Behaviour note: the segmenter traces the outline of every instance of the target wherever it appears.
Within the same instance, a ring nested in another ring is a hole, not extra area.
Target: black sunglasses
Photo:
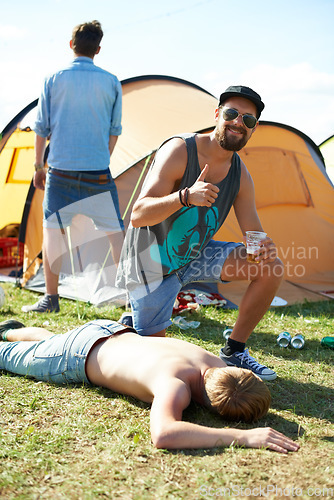
[[[232,121],[236,120],[240,115],[244,124],[247,128],[252,129],[256,126],[257,122],[258,121],[256,117],[250,114],[243,114],[239,113],[236,109],[230,108],[223,108],[222,113],[223,119],[226,121]]]

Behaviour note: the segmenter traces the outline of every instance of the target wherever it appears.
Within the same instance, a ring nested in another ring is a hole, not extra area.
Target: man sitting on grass
[[[268,389],[264,382],[250,371],[234,367],[228,367],[223,360],[198,346],[178,339],[145,337],[138,335],[134,329],[110,320],[96,320],[81,326],[63,335],[54,334],[43,328],[27,327],[15,320],[8,320],[0,324],[0,369],[56,384],[83,383],[105,387],[115,392],[132,396],[151,404],[151,436],[155,447],[168,449],[201,448],[235,445],[257,448],[266,448],[283,453],[298,450],[299,445],[279,432],[268,427],[244,430],[235,428],[212,428],[182,421],[182,413],[192,399],[219,414],[226,420],[251,422],[264,416],[269,409],[271,397]]]

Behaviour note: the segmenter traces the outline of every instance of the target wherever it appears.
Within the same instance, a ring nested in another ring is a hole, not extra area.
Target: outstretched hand
[[[297,451],[301,447],[292,440],[283,434],[269,427],[265,427],[263,428],[258,428],[247,430],[245,432],[244,437],[241,441],[237,441],[239,445],[243,445],[252,448],[265,448],[281,453],[287,453],[290,451]]]
[[[211,207],[211,206],[215,201],[218,196],[219,188],[213,184],[205,182],[205,178],[208,173],[210,165],[206,164],[199,176],[193,185],[189,189],[189,195],[188,200],[191,205]]]

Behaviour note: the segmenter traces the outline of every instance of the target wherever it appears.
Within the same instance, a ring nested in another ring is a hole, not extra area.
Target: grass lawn
[[[252,355],[279,373],[275,382],[268,382],[273,397],[272,409],[258,425],[273,427],[298,441],[301,447],[298,453],[283,455],[265,450],[244,449],[235,447],[177,451],[157,450],[151,445],[149,427],[149,405],[101,388],[77,386],[55,386],[0,371],[0,499],[166,499],[233,498],[308,498],[313,497],[334,498],[334,350],[322,347],[319,343],[324,336],[333,336],[334,300],[270,309],[247,342]],[[46,321],[51,332],[61,333],[95,318],[109,318],[118,320],[124,310],[110,306],[101,308],[61,299],[61,314],[21,313],[21,306],[35,301],[39,296],[10,284],[2,284],[8,301],[0,311],[0,321],[14,317],[30,326],[43,326]],[[168,334],[197,344],[218,355],[222,342],[222,331],[235,323],[237,311],[203,307],[198,312],[184,315],[189,319],[201,322],[196,330],[181,330],[174,325],[168,330]],[[221,418],[192,403],[184,413],[184,419],[201,424],[216,427],[229,426]],[[303,350],[279,348],[276,344],[276,336],[285,329],[292,334],[302,333],[307,341]],[[253,426],[235,423],[231,425],[248,428]]]

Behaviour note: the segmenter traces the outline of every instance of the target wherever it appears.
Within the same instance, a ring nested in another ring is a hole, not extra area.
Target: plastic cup
[[[255,252],[260,249],[261,242],[266,238],[267,234],[268,233],[257,231],[246,231],[246,245],[247,257],[247,261],[252,263],[256,263],[257,254],[256,256]]]

